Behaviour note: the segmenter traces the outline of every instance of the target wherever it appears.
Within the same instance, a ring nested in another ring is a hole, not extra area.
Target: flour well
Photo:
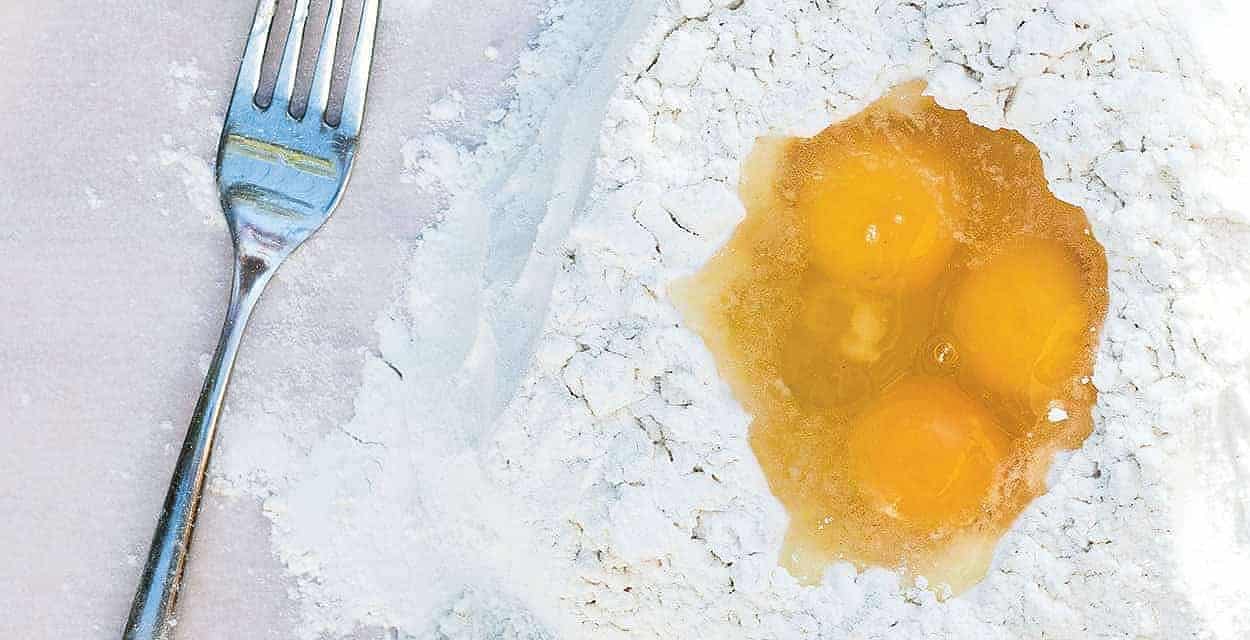
[[[1231,21],[1216,2],[1170,11],[1163,2],[916,2],[697,0],[620,4],[556,0],[545,29],[517,69],[513,102],[480,126],[479,144],[451,134],[417,139],[405,147],[412,180],[450,198],[444,221],[416,247],[407,290],[379,326],[378,354],[365,365],[354,417],[310,449],[274,467],[222,459],[216,486],[263,496],[276,552],[298,581],[303,638],[340,637],[361,629],[384,629],[398,638],[930,638],[1241,637],[1250,626],[1250,525],[1250,380],[1244,367],[1250,348],[1241,320],[1250,309],[1246,196],[1247,85],[1229,62],[1235,40],[1203,26]],[[748,418],[718,377],[709,352],[673,310],[666,287],[701,266],[725,241],[744,213],[736,193],[741,163],[760,135],[809,135],[856,112],[895,84],[921,78],[942,107],[966,110],[980,126],[1014,128],[1040,148],[1051,191],[1085,211],[1109,261],[1110,307],[1092,382],[1099,390],[1094,433],[1081,449],[1054,463],[1047,493],[1029,506],[998,546],[988,577],[970,592],[940,603],[928,590],[904,588],[895,572],[834,565],[818,586],[803,587],[777,565],[786,521],[746,443]],[[459,117],[454,95],[429,115],[442,125]]]

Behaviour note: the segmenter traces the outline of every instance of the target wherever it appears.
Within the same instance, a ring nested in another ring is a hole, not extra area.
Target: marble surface
[[[218,131],[254,4],[251,0],[188,3],[184,0],[0,2],[0,306],[0,638],[118,638],[177,449],[219,329],[229,275],[229,239],[217,207],[211,172]],[[391,0],[385,2],[366,135],[350,190],[336,215],[317,237],[293,257],[267,292],[249,330],[221,425],[218,456],[228,456],[233,434],[249,429],[248,415],[280,416],[290,425],[293,445],[350,417],[361,361],[375,343],[373,321],[399,291],[414,237],[437,216],[441,202],[404,179],[402,145],[442,124],[428,118],[430,105],[454,90],[462,94],[467,121],[507,102],[506,78],[541,20],[541,2],[480,0],[470,3]],[[209,496],[203,509],[181,602],[180,638],[290,638],[295,616],[284,571],[269,550],[268,527],[255,498]],[[390,638],[385,630],[361,629],[359,638]]]

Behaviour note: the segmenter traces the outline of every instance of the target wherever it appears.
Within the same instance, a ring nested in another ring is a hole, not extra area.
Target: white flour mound
[[[1166,2],[802,0],[678,0],[635,4],[556,0],[548,26],[517,69],[515,98],[472,148],[445,138],[417,139],[406,150],[413,179],[448,194],[453,204],[416,251],[408,291],[380,326],[379,357],[367,363],[355,417],[301,459],[261,475],[223,463],[220,481],[264,495],[276,551],[298,579],[304,638],[337,637],[374,626],[397,638],[447,639],[542,638],[1241,638],[1250,624],[1250,381],[1245,366],[1250,347],[1242,320],[1250,310],[1250,234],[1243,149],[1250,138],[1247,83],[1233,76],[1245,55],[1233,48],[1238,20],[1211,2],[1169,9]],[[733,400],[700,340],[686,328],[666,297],[666,283],[697,268],[724,242],[744,213],[735,193],[741,163],[761,134],[810,134],[857,111],[893,85],[922,77],[941,105],[966,110],[979,125],[1016,128],[1040,148],[1053,192],[1084,208],[1108,254],[1111,303],[1093,381],[1100,391],[1095,431],[1082,449],[1055,461],[1049,492],[1030,505],[999,545],[990,573],[976,589],[941,603],[928,590],[903,588],[895,573],[834,565],[817,587],[802,587],[776,565],[786,517],[767,487],[745,437],[749,418]]]

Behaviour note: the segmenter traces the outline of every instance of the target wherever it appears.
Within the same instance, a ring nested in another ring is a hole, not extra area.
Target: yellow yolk
[[[866,152],[838,159],[823,169],[802,194],[797,205],[800,214],[809,220],[810,261],[836,282],[864,289],[888,290],[924,286],[930,282],[942,271],[955,247],[953,234],[956,217],[956,203],[947,178],[918,155],[908,155],[886,148],[868,148]]]
[[[981,385],[998,392],[1017,395],[1033,402],[1044,402],[1086,362],[1079,356],[1090,344],[1091,309],[1081,263],[1074,252],[1055,240],[1032,238],[1009,244],[982,265],[969,268],[955,286],[948,308],[951,330],[957,342],[964,369]]]
[[[928,528],[963,523],[976,515],[977,509],[989,501],[991,487],[1010,446],[1009,439],[985,408],[962,392],[952,381],[943,378],[920,376],[903,379],[886,390],[852,425],[848,443],[850,476],[856,488],[871,506],[890,517],[910,525]]]

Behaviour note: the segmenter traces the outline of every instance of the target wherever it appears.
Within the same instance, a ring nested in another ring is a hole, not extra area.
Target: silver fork
[[[178,459],[123,636],[124,640],[157,640],[170,636],[174,608],[225,392],[246,323],[262,291],[282,262],[323,225],[338,204],[352,168],[364,114],[380,0],[364,0],[339,125],[327,124],[326,115],[343,4],[342,0],[331,0],[305,114],[299,119],[290,113],[305,22],[309,13],[309,0],[297,0],[271,103],[263,108],[256,101],[266,43],[274,20],[277,0],[260,0],[241,63],[222,133],[217,160],[217,179],[221,202],[233,239],[235,260],[233,283],[222,333]]]

